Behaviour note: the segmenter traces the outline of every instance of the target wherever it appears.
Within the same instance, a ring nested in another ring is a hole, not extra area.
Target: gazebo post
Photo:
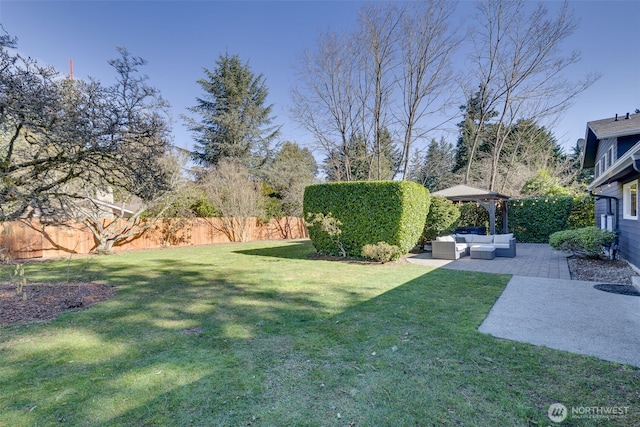
[[[489,224],[490,234],[493,235],[495,234],[495,215],[496,207],[495,200],[491,198],[488,202],[478,199],[475,201],[484,208],[489,214]]]
[[[502,204],[502,217],[503,229],[503,233],[506,234],[508,233],[508,201],[504,200]]]

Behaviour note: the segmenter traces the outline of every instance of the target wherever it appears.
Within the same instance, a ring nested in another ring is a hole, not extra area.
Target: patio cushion
[[[492,246],[493,246],[497,249],[509,249],[510,247],[509,243],[493,243]]]
[[[456,243],[461,243],[466,244],[467,242],[465,238],[465,235],[458,235],[454,234],[453,236],[455,240]]]
[[[469,235],[473,237],[472,238],[471,242],[475,244],[489,244],[493,243],[493,236],[477,235]],[[469,243],[469,240],[466,241]]]
[[[504,243],[508,244],[511,238],[512,239],[513,238],[513,234],[511,233],[507,234],[497,234],[493,236],[494,240],[493,239],[494,243]]]
[[[441,237],[436,237],[436,241],[440,241],[444,242],[446,241],[451,242],[455,241],[453,236],[439,236]]]

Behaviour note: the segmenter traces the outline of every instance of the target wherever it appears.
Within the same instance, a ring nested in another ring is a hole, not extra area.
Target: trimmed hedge
[[[439,196],[431,196],[429,209],[425,225],[421,239],[423,241],[430,241],[447,231],[452,231],[460,216],[460,208],[451,201],[446,198]]]
[[[458,206],[460,213],[458,220],[453,227],[472,226],[483,226],[489,231],[489,214],[486,209],[474,202],[465,202],[458,204]],[[496,230],[502,230],[502,216],[497,214],[496,217]]]
[[[541,197],[537,198],[509,199],[508,203],[509,215],[509,231],[514,233],[519,242],[540,243],[548,243],[551,234],[568,228],[568,219],[573,207],[573,199],[570,197]]]
[[[569,229],[574,229],[594,226],[595,210],[595,199],[590,195],[585,193],[585,195],[574,197],[573,202],[572,211],[568,219],[568,225]]]
[[[429,205],[429,191],[419,184],[407,181],[364,181],[362,182],[336,182],[306,186],[304,195],[303,212],[305,220],[313,221],[315,214],[331,215],[341,223],[340,241],[349,256],[360,257],[364,245],[382,242],[397,246],[402,253],[406,253],[416,245],[422,233],[424,227]],[[334,255],[340,255],[340,250],[327,233],[322,231],[321,227],[310,225],[309,234],[314,246],[319,253]]]
[[[519,242],[548,243],[550,235],[559,231],[590,226],[594,224],[594,199],[587,195],[573,198],[568,196],[558,197],[545,197],[514,199],[508,200],[509,212],[509,231],[514,233]]]

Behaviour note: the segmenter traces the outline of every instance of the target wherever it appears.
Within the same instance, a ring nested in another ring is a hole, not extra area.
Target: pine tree
[[[378,179],[378,170],[380,174],[379,179],[384,180],[392,179],[401,162],[401,152],[394,141],[388,129],[384,128],[380,131],[379,139],[380,155],[376,155],[377,149],[374,143],[369,141],[361,135],[353,135],[348,141],[348,145],[339,149],[331,150],[324,162],[324,168],[328,181],[343,181],[374,180]],[[380,165],[378,169],[378,161]]]
[[[192,113],[200,116],[200,121],[186,117],[188,127],[195,136],[196,146],[194,152],[194,160],[205,166],[215,166],[223,159],[230,158],[251,168],[264,162],[268,155],[271,143],[279,132],[279,126],[271,126],[273,119],[271,115],[272,105],[265,105],[268,89],[262,74],[256,76],[251,70],[248,63],[242,63],[238,55],[231,56],[227,53],[218,58],[215,70],[204,69],[206,77],[197,81],[205,93],[197,99],[197,105],[189,109]]]
[[[452,172],[455,162],[455,156],[454,147],[443,139],[438,140],[432,139],[428,147],[427,151],[424,155],[417,153],[412,162],[409,175],[410,179],[423,185],[432,192],[444,189],[455,184],[455,177]]]

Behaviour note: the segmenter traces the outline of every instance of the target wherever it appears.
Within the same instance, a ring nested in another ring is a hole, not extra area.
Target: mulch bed
[[[617,260],[587,259],[573,256],[568,258],[569,267],[572,279],[577,280],[591,281],[605,283],[624,284],[631,285],[632,281],[632,277],[638,275],[625,261]]]
[[[26,299],[17,294],[17,288],[15,284],[0,283],[0,324],[13,324],[46,321],[53,319],[63,312],[71,310],[79,310],[90,306],[98,302],[103,301],[115,295],[114,288],[105,284],[90,282],[77,282],[73,283],[48,284],[36,283],[30,283],[24,286],[22,291],[26,293]]]

